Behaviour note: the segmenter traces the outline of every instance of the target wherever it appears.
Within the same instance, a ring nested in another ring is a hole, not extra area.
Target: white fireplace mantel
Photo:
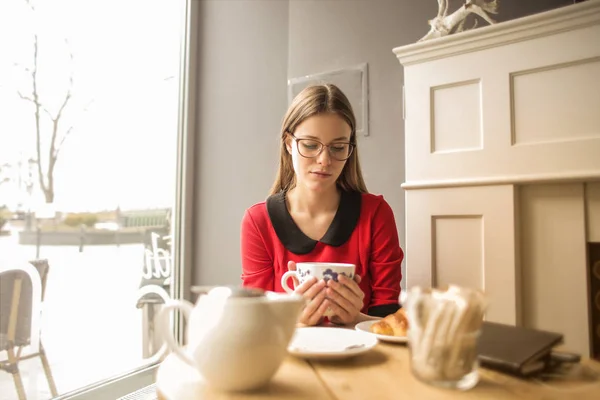
[[[590,351],[590,336],[600,329],[589,317],[590,298],[587,242],[600,242],[600,68],[600,0],[590,0],[536,15],[396,48],[394,52],[404,68],[406,193],[406,285],[437,286],[452,283],[482,288],[490,299],[489,320],[564,332],[567,347],[587,355]]]

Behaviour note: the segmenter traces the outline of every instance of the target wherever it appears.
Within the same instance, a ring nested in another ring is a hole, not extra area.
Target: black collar
[[[305,235],[295,223],[287,208],[285,198],[285,193],[283,191],[268,197],[266,205],[270,220],[279,239],[288,250],[296,254],[306,254],[312,252],[318,241],[312,239]],[[325,244],[337,247],[343,245],[350,237],[359,220],[362,195],[358,192],[350,192],[342,191],[340,202],[338,209],[331,224],[323,237],[319,241]]]

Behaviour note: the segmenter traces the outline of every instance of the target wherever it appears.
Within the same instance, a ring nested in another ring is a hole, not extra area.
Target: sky
[[[7,163],[13,166],[8,172],[13,181],[0,185],[0,206],[4,204],[14,207],[19,202],[36,210],[44,201],[35,176],[34,193],[30,196],[17,184],[19,175],[17,164],[27,165],[26,159],[36,158],[34,111],[32,104],[20,98],[19,93],[31,95],[31,76],[24,69],[33,65],[33,33],[37,32],[39,40],[38,84],[41,101],[51,114],[56,114],[69,86],[69,74],[73,71],[72,97],[64,113],[61,134],[71,125],[74,129],[64,142],[55,171],[55,210],[76,212],[113,209],[119,206],[124,209],[171,207],[174,202],[181,30],[182,24],[181,2],[174,0],[59,0],[32,1],[36,8],[33,13],[23,0],[0,0],[0,165]],[[51,127],[50,119],[43,113],[42,138],[46,150]],[[42,154],[42,164],[47,164],[45,149]],[[22,168],[21,177],[26,176],[26,168]]]

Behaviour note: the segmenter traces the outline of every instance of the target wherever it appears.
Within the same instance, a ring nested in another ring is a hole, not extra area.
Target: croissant
[[[372,333],[391,336],[406,336],[408,328],[408,320],[404,310],[402,308],[393,314],[388,315],[382,319],[371,325],[370,329]]]

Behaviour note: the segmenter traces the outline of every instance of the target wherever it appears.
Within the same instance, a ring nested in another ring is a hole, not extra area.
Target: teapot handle
[[[194,360],[187,351],[186,351],[178,344],[173,335],[173,331],[171,327],[170,318],[171,310],[180,310],[185,318],[188,321],[194,306],[188,300],[180,300],[176,299],[166,302],[157,315],[157,321],[159,324],[159,329],[166,345],[172,352],[182,360],[194,368],[196,364]]]

